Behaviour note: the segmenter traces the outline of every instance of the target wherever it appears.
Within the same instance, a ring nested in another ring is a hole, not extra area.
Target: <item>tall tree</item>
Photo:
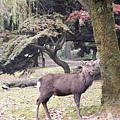
[[[115,29],[115,25],[113,9],[113,0],[88,0],[90,5],[90,11],[93,29],[94,33],[94,37],[97,47],[98,53],[99,53],[101,68],[102,77],[103,81],[102,92],[102,108],[106,111],[108,119],[112,119],[113,114],[112,113],[113,109],[116,110],[119,108],[120,108],[120,51],[118,46],[118,42]]]

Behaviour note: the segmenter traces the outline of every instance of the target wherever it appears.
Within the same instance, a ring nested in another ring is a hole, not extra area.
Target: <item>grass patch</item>
[[[26,88],[12,88],[8,91],[6,91],[0,90],[0,120],[35,120],[35,115],[36,101],[39,96],[39,93],[37,89],[32,87],[28,87]],[[69,96],[61,97],[54,96],[49,100],[48,105],[49,111],[50,109],[51,116],[55,117],[55,116],[58,112],[61,118],[61,119],[56,118],[56,120],[62,120],[60,119],[66,120],[69,118],[71,118],[71,120],[76,120],[78,119],[76,113],[76,107],[72,95]],[[101,81],[97,81],[93,83],[93,85],[83,94],[82,94],[80,107],[81,109],[81,114],[85,116],[91,115],[97,111],[99,111],[101,101]],[[35,73],[30,76],[36,78],[48,73],[58,73],[63,72],[63,69],[60,67],[55,67],[53,68],[36,69],[35,72]],[[39,113],[40,118],[43,120],[46,118],[44,109],[43,108],[41,104],[40,108]]]

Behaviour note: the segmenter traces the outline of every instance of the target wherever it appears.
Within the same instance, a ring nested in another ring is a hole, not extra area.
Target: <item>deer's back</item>
[[[69,73],[65,74],[51,74],[45,75],[42,79],[42,85],[44,88],[45,89],[49,89],[49,91],[53,91],[55,95],[60,95],[60,96],[64,95],[68,95],[74,93],[83,93],[85,89],[85,87],[83,77],[81,74],[82,73]]]

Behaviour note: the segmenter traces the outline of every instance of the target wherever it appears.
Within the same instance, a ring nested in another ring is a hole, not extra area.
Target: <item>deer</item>
[[[38,112],[39,114],[39,107],[42,102],[43,107],[45,110],[47,117],[51,120],[51,118],[47,105],[47,103],[52,96],[53,95],[60,96],[73,95],[75,104],[76,104],[76,109],[77,115],[80,120],[82,120],[82,116],[80,114],[80,102],[81,94],[85,92],[88,88],[90,86],[91,86],[94,80],[94,74],[95,64],[93,60],[89,61],[81,61],[81,64],[82,70],[78,72],[70,73],[63,73],[49,74],[45,75],[39,79],[38,83],[37,84],[39,89],[40,95],[36,102],[36,120],[40,120],[39,117]]]

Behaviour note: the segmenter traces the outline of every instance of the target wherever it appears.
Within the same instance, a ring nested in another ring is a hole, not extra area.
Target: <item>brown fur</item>
[[[59,96],[64,96],[73,94],[74,96],[74,100],[76,104],[77,108],[77,114],[80,119],[81,119],[80,111],[79,108],[80,104],[80,100],[81,94],[85,92],[88,87],[91,86],[92,82],[93,82],[93,78],[95,65],[93,61],[89,61],[87,62],[83,62],[81,66],[83,67],[82,72],[73,73],[59,74],[48,74],[39,79],[39,80],[41,84],[40,89],[39,87],[40,92],[40,96],[37,100],[36,104],[37,104],[36,116],[36,120],[39,120],[38,116],[39,106],[41,102],[46,112],[48,118],[51,119],[49,112],[48,113],[47,103],[50,98],[53,94]]]

